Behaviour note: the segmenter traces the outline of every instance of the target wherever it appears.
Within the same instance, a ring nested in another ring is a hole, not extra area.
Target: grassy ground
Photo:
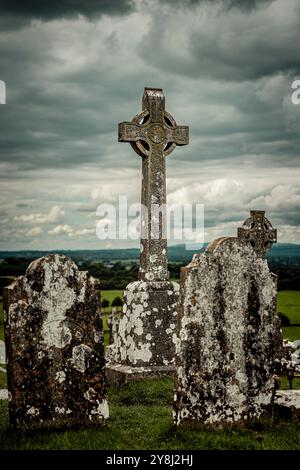
[[[106,449],[116,450],[127,449],[139,449],[182,450],[205,449],[300,449],[300,429],[292,422],[278,422],[271,426],[269,422],[260,422],[252,425],[245,429],[230,429],[221,431],[197,429],[174,429],[172,425],[172,409],[173,385],[171,379],[162,379],[141,382],[132,384],[120,390],[110,390],[110,420],[104,429],[91,428],[60,432],[38,432],[27,434],[12,433],[7,426],[8,421],[6,405],[3,401],[0,405],[0,449],[87,449],[91,450]]]
[[[0,449],[109,449],[113,450],[130,449],[190,450],[201,449],[300,449],[300,431],[296,424],[291,422],[277,422],[272,426],[267,422],[261,422],[244,429],[235,429],[219,431],[182,429],[177,430],[172,427],[172,413],[173,381],[169,379],[161,379],[132,384],[120,390],[109,389],[110,419],[106,427],[102,429],[91,428],[60,432],[44,432],[25,434],[12,433],[8,427],[7,401],[0,401]],[[278,310],[288,315],[291,321],[299,325],[283,328],[284,336],[292,340],[300,339],[300,292],[291,292],[285,291],[278,294]],[[118,295],[122,298],[122,291],[102,291],[102,298],[106,298],[111,301]],[[104,312],[105,343],[108,343],[108,331],[106,320],[109,312]],[[6,384],[6,375],[0,372],[0,388],[4,388]],[[281,389],[288,389],[287,379],[282,378]],[[293,388],[300,388],[300,379],[293,381]],[[3,322],[2,314],[2,302],[0,302],[0,321]],[[2,322],[0,328],[0,339],[3,339]]]
[[[291,341],[299,340],[300,338],[300,327],[298,326],[292,326],[290,327],[283,327],[283,337],[290,340]]]

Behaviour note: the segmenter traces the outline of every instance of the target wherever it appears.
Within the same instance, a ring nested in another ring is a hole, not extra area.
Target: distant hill
[[[139,261],[139,249],[133,248],[131,249],[112,249],[90,250],[64,250],[42,251],[35,250],[9,251],[0,251],[0,259],[16,258],[33,259],[38,258],[50,253],[62,253],[78,262],[83,261],[101,261],[105,262],[114,261]],[[295,265],[300,265],[300,245],[296,244],[289,244],[279,243],[274,245],[272,249],[268,254],[268,258],[272,264]],[[203,252],[207,245],[206,243],[202,249],[194,250],[186,250],[185,245],[176,245],[168,247],[168,258],[170,262],[177,262],[182,263],[190,261],[194,253]]]

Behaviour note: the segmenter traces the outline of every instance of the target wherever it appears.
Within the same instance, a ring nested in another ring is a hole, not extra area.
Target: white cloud
[[[25,214],[13,217],[15,221],[18,221],[28,223],[38,223],[42,224],[49,223],[49,224],[58,222],[65,215],[65,211],[61,209],[57,206],[53,206],[48,213],[44,214],[43,213],[39,213]]]
[[[77,236],[83,236],[88,235],[95,234],[95,228],[91,229],[84,228],[82,229],[77,230],[73,233]]]
[[[30,236],[35,237],[41,235],[43,233],[43,229],[40,227],[35,227],[31,229],[27,232],[27,236],[32,237]]]
[[[285,240],[286,242],[299,244],[300,238],[300,226],[290,225],[281,225],[278,229],[278,241]]]
[[[79,237],[88,235],[95,234],[95,228],[78,228],[68,225],[70,224],[65,224],[63,225],[58,225],[52,229],[48,231],[48,234],[52,236],[52,235],[57,236],[67,235],[69,237]]]
[[[66,224],[64,225],[58,225],[52,229],[48,231],[48,234],[51,235],[56,235],[60,236],[61,235],[73,235],[74,231],[72,227],[70,225]]]

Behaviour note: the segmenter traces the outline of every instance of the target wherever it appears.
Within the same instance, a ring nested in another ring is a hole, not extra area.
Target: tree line
[[[137,280],[138,276],[138,264],[135,262],[123,262],[119,261],[107,263],[90,260],[85,260],[78,263],[80,270],[86,270],[94,277],[101,280],[101,290],[123,290],[129,283]],[[278,290],[300,290],[300,264],[286,266],[269,261],[270,268],[278,277]],[[2,295],[3,287],[9,284],[13,278],[24,274],[28,265],[32,260],[25,258],[16,258],[13,257],[0,261],[0,295]],[[188,263],[188,262],[175,262],[169,263],[170,278],[173,280],[179,280],[180,276],[180,268]]]

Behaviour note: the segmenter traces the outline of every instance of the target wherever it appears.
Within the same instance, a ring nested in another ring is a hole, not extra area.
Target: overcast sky
[[[167,190],[169,203],[203,203],[205,207],[205,241],[224,235],[233,235],[251,209],[264,209],[278,232],[280,242],[300,243],[300,105],[291,104],[292,82],[300,76],[300,0],[249,1],[143,0],[69,0],[49,2],[1,0],[0,8],[0,79],[5,81],[7,89],[7,105],[0,105],[0,170],[1,184],[0,207],[0,249],[59,249],[137,246],[137,242],[99,241],[95,234],[96,208],[101,203],[115,203],[120,195],[127,195],[130,202],[139,202],[141,178],[141,158],[126,144],[117,142],[117,122],[132,119],[140,110],[144,86],[163,87],[166,98],[166,108],[179,124],[190,126],[190,145],[176,149],[167,159]]]

